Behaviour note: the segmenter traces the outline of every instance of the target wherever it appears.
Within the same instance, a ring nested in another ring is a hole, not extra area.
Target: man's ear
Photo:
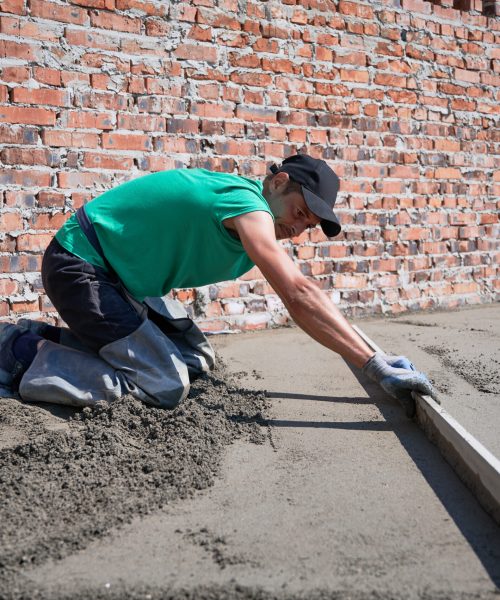
[[[274,192],[280,192],[285,189],[288,183],[289,177],[288,173],[284,172],[279,172],[273,176],[270,182],[271,190]]]

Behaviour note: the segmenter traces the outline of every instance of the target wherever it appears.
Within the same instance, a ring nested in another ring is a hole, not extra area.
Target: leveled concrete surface
[[[378,597],[423,598],[497,598],[495,591],[500,583],[500,531],[414,423],[406,419],[401,408],[376,387],[358,380],[341,358],[315,343],[297,328],[212,339],[223,358],[245,386],[267,390],[271,404],[268,416],[269,441],[261,445],[239,442],[228,448],[222,475],[213,488],[172,504],[163,511],[141,519],[62,561],[50,562],[28,573],[32,581],[48,589],[75,589],[87,585],[109,589],[147,584],[170,590],[206,585],[238,583],[271,591],[299,592],[306,598],[311,590],[345,591],[346,599],[378,592]],[[454,366],[460,358],[474,365],[498,346],[498,307],[483,307],[462,312],[360,321],[359,325],[385,350],[404,351],[440,388],[448,410],[484,443],[497,451],[495,434],[499,421],[498,392],[493,379],[482,392],[453,366],[445,366],[443,356]]]

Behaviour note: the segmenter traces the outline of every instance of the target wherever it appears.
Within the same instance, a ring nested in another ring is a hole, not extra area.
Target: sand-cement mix
[[[172,412],[148,407],[128,396],[112,405],[102,405],[92,409],[57,411],[67,417],[58,421],[48,418],[43,406],[30,406],[8,398],[0,401],[0,427],[2,431],[0,458],[0,484],[2,499],[0,506],[0,598],[35,598],[40,592],[22,580],[21,572],[28,567],[42,564],[49,558],[61,559],[135,517],[160,509],[174,499],[185,498],[197,490],[210,486],[219,468],[223,447],[242,435],[255,442],[263,443],[263,429],[256,424],[261,421],[265,400],[263,394],[246,392],[228,383],[223,370],[194,381],[188,400]]]

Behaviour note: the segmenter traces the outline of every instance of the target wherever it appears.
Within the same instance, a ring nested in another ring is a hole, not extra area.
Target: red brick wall
[[[500,19],[481,14],[488,7],[478,0],[389,0],[373,2],[318,0],[204,0],[174,3],[149,0],[75,0],[71,1],[5,0],[0,2],[0,204],[0,318],[53,314],[38,277],[42,252],[54,232],[74,209],[105,189],[143,173],[176,167],[202,166],[262,178],[268,165],[301,149],[328,160],[342,178],[339,211],[345,233],[328,242],[319,229],[301,236],[289,250],[305,274],[314,278],[340,305],[354,312],[396,312],[496,300],[499,289],[498,209],[499,205]],[[287,322],[280,301],[255,269],[240,281],[179,293],[209,329],[252,328]]]

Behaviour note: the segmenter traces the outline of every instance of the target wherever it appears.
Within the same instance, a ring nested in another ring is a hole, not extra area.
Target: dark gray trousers
[[[190,379],[214,367],[214,352],[205,336],[188,316],[183,306],[170,298],[148,298],[141,304],[129,296],[117,278],[68,252],[54,239],[46,250],[42,266],[42,279],[48,296],[69,328],[61,338],[61,344],[46,340],[20,382],[19,391],[22,398],[29,401],[43,401],[82,406],[113,400],[128,393],[149,404],[172,409],[188,395]]]

